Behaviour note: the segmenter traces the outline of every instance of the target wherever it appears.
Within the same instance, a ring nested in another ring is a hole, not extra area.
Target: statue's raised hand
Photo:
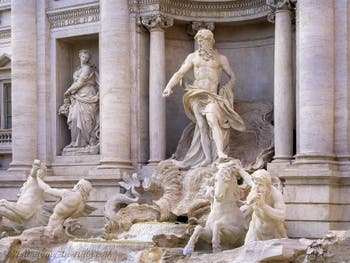
[[[167,88],[165,89],[164,90],[162,94],[162,97],[168,97],[172,94],[172,90]]]

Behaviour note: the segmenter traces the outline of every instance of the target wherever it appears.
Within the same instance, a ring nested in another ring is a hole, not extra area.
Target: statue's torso
[[[221,66],[219,54],[215,51],[213,58],[207,59],[199,55],[198,50],[195,54],[193,61],[194,69],[194,74],[195,80],[193,84],[195,88],[203,89],[212,92],[216,94],[221,78],[222,66]]]
[[[22,187],[20,191],[20,194],[18,198],[17,203],[22,205],[26,205],[30,206],[34,204],[38,204],[38,202],[43,201],[43,191],[39,186],[35,179],[31,178],[29,178]]]

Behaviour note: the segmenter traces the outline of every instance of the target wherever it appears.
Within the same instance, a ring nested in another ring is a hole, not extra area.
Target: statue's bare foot
[[[228,160],[228,156],[224,153],[222,152],[220,153],[219,151],[218,156],[217,162],[222,163],[220,162],[224,162]]]

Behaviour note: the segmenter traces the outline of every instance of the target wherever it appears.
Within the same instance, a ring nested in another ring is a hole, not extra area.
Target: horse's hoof
[[[186,256],[192,254],[194,250],[194,247],[190,246],[186,246],[183,250],[183,255]]]
[[[222,251],[221,248],[222,247],[216,246],[212,248],[213,253],[217,253]]]

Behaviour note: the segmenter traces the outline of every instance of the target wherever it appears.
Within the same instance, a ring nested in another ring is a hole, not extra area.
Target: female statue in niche
[[[64,94],[65,98],[64,103],[59,110],[59,114],[67,116],[67,123],[71,133],[71,143],[65,147],[63,151],[63,155],[88,154],[97,154],[99,150],[99,103],[98,80],[98,73],[95,66],[91,64],[91,55],[89,50],[84,49],[79,51],[80,65],[73,75],[73,82]]]

